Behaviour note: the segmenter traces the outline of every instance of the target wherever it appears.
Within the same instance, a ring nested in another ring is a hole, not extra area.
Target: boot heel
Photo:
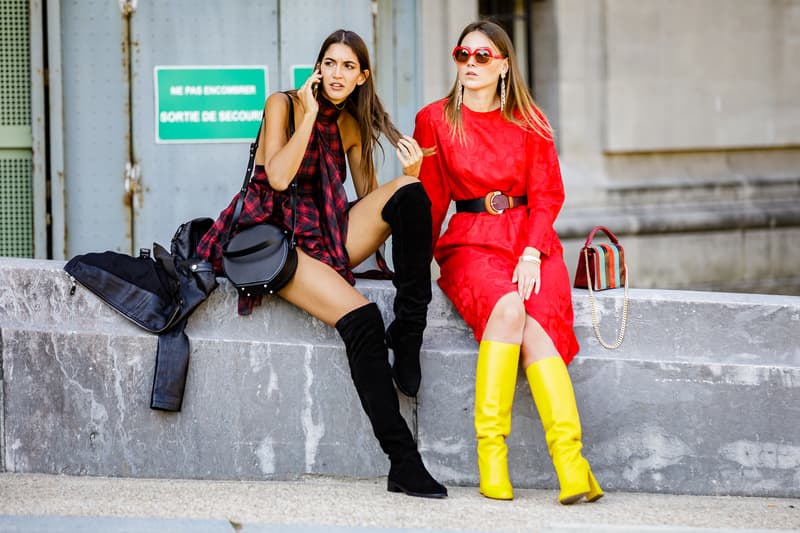
[[[599,484],[595,478],[591,470],[589,470],[589,485],[590,489],[588,494],[586,496],[588,502],[594,502],[598,500],[604,496],[603,491]]]
[[[404,492],[402,488],[396,483],[390,479],[388,479],[387,482],[387,491],[390,492],[396,493],[400,493]]]

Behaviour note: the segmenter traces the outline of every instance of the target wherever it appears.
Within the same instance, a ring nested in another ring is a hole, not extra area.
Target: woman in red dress
[[[481,21],[465,27],[453,52],[458,77],[448,97],[424,107],[417,115],[415,137],[421,147],[435,149],[435,154],[424,158],[419,177],[432,203],[434,255],[441,269],[439,284],[480,341],[477,363],[475,401],[475,424],[481,493],[489,498],[512,499],[513,493],[508,474],[506,438],[510,431],[512,405],[520,357],[545,431],[547,443],[561,488],[559,502],[569,505],[585,497],[592,502],[604,495],[581,451],[581,429],[571,381],[566,367],[579,349],[573,330],[571,291],[561,243],[552,225],[565,199],[551,128],[536,106],[519,72],[511,42],[505,31],[493,22]],[[456,209],[443,236],[439,234],[451,200],[456,201]]]
[[[298,256],[297,272],[277,294],[336,329],[344,341],[353,382],[380,446],[390,459],[387,490],[421,497],[444,498],[448,492],[426,470],[410,430],[402,416],[392,377],[403,391],[414,396],[419,386],[419,351],[430,298],[431,223],[428,197],[417,178],[422,158],[421,148],[411,137],[401,135],[384,110],[375,92],[367,48],[363,40],[354,32],[338,29],[322,43],[315,71],[299,90],[269,95],[265,107],[265,121],[255,160],[257,169],[247,190],[239,223],[240,228],[269,221],[289,230],[294,225]],[[385,332],[381,311],[355,288],[352,268],[374,253],[389,235],[393,234],[394,284],[397,290],[394,303],[395,319]],[[238,194],[198,245],[198,255],[207,258],[221,274],[222,249],[229,231]],[[395,144],[404,175],[378,187],[372,156],[380,134]],[[349,208],[343,183],[346,176],[346,157],[360,201]],[[239,314],[247,314],[258,301],[246,294],[240,296]],[[295,223],[289,186],[294,181],[297,191]],[[396,354],[394,368],[389,367],[387,342]],[[294,115],[294,135],[289,134],[288,120]]]

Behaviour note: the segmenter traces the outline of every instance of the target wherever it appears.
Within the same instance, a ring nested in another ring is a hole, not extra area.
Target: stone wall
[[[148,409],[157,338],[130,324],[79,285],[71,296],[71,282],[62,270],[63,262],[0,259],[0,307],[5,423],[3,454],[7,471],[166,478],[281,479],[303,475],[384,476],[389,464],[375,441],[350,379],[344,348],[335,330],[276,298],[246,317],[235,316],[236,295],[225,281],[190,318],[191,359],[183,412],[171,414]],[[606,490],[677,493],[800,496],[800,426],[785,422],[796,419],[796,400],[800,384],[800,350],[797,339],[800,297],[647,290],[630,290],[630,319],[624,343],[616,352],[602,349],[593,335],[587,291],[574,290],[573,297],[580,353],[570,367],[583,426],[585,453]],[[437,288],[430,309],[422,356],[423,382],[416,404],[404,398],[400,404],[432,472],[448,484],[473,485],[478,482],[472,421],[476,344],[469,330]],[[518,379],[509,447],[511,476],[516,486],[554,488],[556,481],[527,384],[522,373]],[[601,334],[614,339],[623,300],[621,289],[597,294]],[[393,290],[388,282],[367,281],[357,287],[390,318]]]

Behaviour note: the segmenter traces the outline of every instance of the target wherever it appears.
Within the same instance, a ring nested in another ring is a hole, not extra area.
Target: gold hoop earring
[[[500,95],[500,110],[503,111],[505,107],[506,99],[506,90],[505,77],[505,73],[501,74]]]
[[[463,89],[464,89],[462,84],[459,79],[457,82],[456,93],[456,104],[457,110],[460,110],[462,105],[463,97]]]

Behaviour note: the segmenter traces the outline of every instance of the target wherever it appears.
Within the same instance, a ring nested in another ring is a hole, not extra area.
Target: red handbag
[[[595,334],[602,347],[609,349],[616,349],[622,344],[627,323],[628,311],[628,270],[625,260],[624,249],[614,234],[604,226],[596,226],[590,232],[581,250],[575,276],[574,288],[588,288],[591,307],[592,322]],[[624,286],[624,297],[622,322],[619,334],[616,341],[612,344],[605,342],[600,333],[593,291],[617,288]],[[602,231],[609,237],[610,243],[593,244],[593,239],[597,231]]]

